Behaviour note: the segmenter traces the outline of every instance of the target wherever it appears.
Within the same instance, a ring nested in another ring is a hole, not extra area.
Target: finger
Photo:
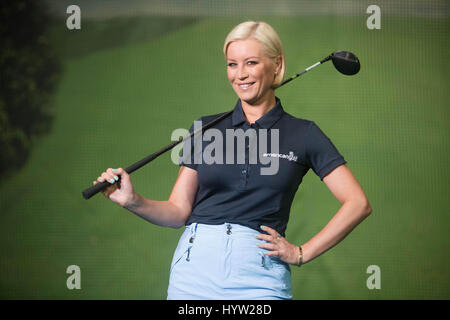
[[[275,239],[275,242],[278,243],[285,243],[285,238],[281,236],[277,236]]]
[[[266,243],[258,245],[258,247],[265,249],[271,250],[275,250],[276,248],[275,244],[269,243]]]
[[[261,225],[261,229],[265,231],[275,238],[277,237],[278,233],[278,232],[271,228],[267,226],[263,225],[262,227]]]
[[[115,175],[121,176],[122,174],[126,174],[126,171],[122,168],[114,168],[116,169],[112,169],[112,173],[117,174]]]
[[[102,175],[103,178],[111,184],[115,182],[117,181],[113,178],[113,176],[105,172]]]
[[[114,172],[112,168],[108,168],[106,172],[116,181],[120,180],[119,179],[118,175]]]
[[[280,255],[279,251],[275,251],[277,250],[273,251],[269,251],[264,253],[265,255],[270,256],[278,256]]]
[[[259,234],[255,237],[258,239],[259,239],[271,242],[273,241],[273,237],[271,235]]]

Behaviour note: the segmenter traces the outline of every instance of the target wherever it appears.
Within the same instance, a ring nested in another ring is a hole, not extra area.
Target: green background
[[[111,17],[82,20],[82,30],[68,31],[64,19],[55,20],[49,34],[63,60],[64,72],[53,101],[55,117],[52,131],[37,144],[27,165],[16,176],[0,185],[0,299],[166,299],[171,258],[183,229],[169,229],[150,224],[99,195],[87,201],[80,195],[106,167],[125,167],[168,144],[174,128],[188,128],[199,116],[223,112],[233,108],[237,98],[227,81],[222,49],[225,36],[236,24],[249,19],[266,21],[275,28],[283,41],[287,59],[287,76],[303,70],[335,50],[353,51],[361,61],[361,72],[352,78],[340,75],[329,62],[276,91],[287,112],[297,117],[315,121],[331,139],[364,189],[374,212],[336,247],[299,269],[292,267],[293,299],[450,299],[449,248],[449,76],[450,36],[449,19],[409,15],[383,15],[381,30],[369,30],[366,26],[367,14],[363,11],[358,15],[270,15],[175,17],[162,15]],[[304,243],[321,230],[340,207],[339,203],[311,170],[305,177],[292,206],[286,238],[293,243]],[[170,151],[131,176],[136,191],[151,199],[167,201],[179,168],[170,161]],[[70,264],[81,267],[81,290],[68,290],[66,269]],[[381,271],[381,290],[369,290],[366,285],[369,265],[378,265]]]

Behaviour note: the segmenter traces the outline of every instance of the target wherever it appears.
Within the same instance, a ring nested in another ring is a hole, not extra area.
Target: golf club
[[[314,68],[319,65],[331,59],[336,69],[341,73],[347,75],[353,75],[359,72],[360,68],[360,63],[357,57],[353,53],[346,51],[336,51],[331,54],[320,61],[316,63],[297,74],[285,80],[281,83],[279,87],[280,87],[298,77]]]
[[[336,51],[325,58],[293,76],[283,81],[278,87],[278,88],[307,72],[319,65],[331,59],[336,69],[341,73],[347,75],[353,75],[359,72],[360,68],[360,63],[357,57],[353,53],[346,51]],[[169,150],[170,150],[180,143],[188,139],[199,132],[209,128],[223,119],[232,114],[233,110],[231,110],[221,115],[207,124],[189,134],[170,144],[156,152],[146,157],[126,168],[125,171],[130,174]],[[110,185],[109,181],[104,181],[84,190],[82,194],[85,199],[89,199],[90,198]]]

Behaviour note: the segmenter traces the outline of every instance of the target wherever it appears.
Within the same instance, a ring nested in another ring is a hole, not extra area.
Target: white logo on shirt
[[[270,157],[281,158],[286,159],[290,161],[297,161],[298,157],[299,156],[294,156],[294,154],[291,150],[289,153],[289,155],[276,153],[264,153],[263,156],[266,157]]]

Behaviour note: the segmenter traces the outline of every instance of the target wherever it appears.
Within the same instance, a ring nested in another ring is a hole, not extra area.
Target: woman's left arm
[[[350,170],[346,165],[341,165],[329,173],[323,180],[334,195],[342,205],[338,211],[325,227],[311,239],[301,246],[302,250],[302,264],[306,263],[314,259],[334,246],[342,240],[363,220],[373,211],[363,190]],[[292,244],[278,234],[277,231],[267,226],[260,227],[269,235],[259,234],[257,238],[268,241],[258,246],[270,250],[266,254],[272,256],[278,256],[284,261],[291,264],[298,264],[300,252],[299,246]]]
[[[323,229],[306,243],[302,245],[303,263],[307,263],[325,252],[337,244],[342,240],[361,222],[373,211],[370,204],[362,188],[350,170],[346,165],[341,165],[324,177],[323,180],[332,193],[342,205],[338,211]]]

